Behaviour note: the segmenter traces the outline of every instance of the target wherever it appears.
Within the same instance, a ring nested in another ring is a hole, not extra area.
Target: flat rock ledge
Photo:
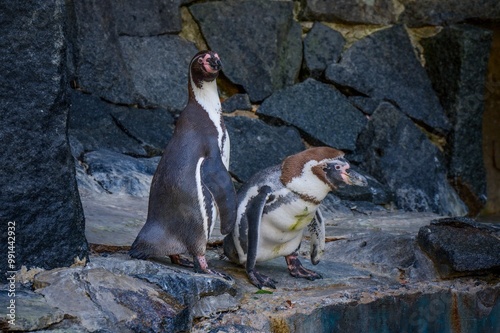
[[[258,265],[258,270],[278,281],[276,290],[259,290],[248,282],[243,268],[228,262],[221,255],[221,236],[216,234],[209,244],[208,257],[210,267],[228,274],[233,280],[195,273],[191,270],[172,265],[168,260],[157,262],[131,259],[126,253],[128,239],[117,237],[114,245],[96,244],[93,234],[87,235],[94,251],[86,265],[45,271],[22,270],[17,274],[16,295],[16,325],[9,327],[6,315],[0,316],[0,325],[4,330],[54,332],[226,332],[421,332],[500,332],[500,281],[495,260],[489,270],[479,272],[462,270],[460,275],[447,279],[442,278],[440,269],[419,245],[418,235],[437,225],[456,228],[468,222],[444,220],[440,216],[430,213],[410,213],[382,211],[369,214],[345,214],[327,222],[326,252],[320,263],[314,267],[309,260],[309,242],[306,234],[300,254],[303,265],[322,274],[323,279],[314,281],[293,278],[288,274],[284,259],[280,258]],[[492,224],[469,223],[464,229],[498,238],[497,230]],[[0,291],[1,304],[8,304],[9,298],[7,291]],[[100,218],[106,219],[103,209]],[[125,222],[124,228],[131,227]]]

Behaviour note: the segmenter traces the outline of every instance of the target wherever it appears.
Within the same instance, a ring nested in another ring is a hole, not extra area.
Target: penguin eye
[[[341,168],[341,166],[339,165],[335,165],[335,169],[338,170],[342,169]]]
[[[202,58],[198,58],[198,63],[201,64],[203,63],[203,59]]]

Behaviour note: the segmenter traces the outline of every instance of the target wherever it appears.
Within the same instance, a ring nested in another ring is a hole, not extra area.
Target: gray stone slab
[[[223,71],[228,79],[244,88],[253,102],[261,101],[267,97],[274,91],[294,83],[298,76],[302,60],[302,50],[301,29],[299,23],[293,19],[293,3],[289,1],[277,1],[222,1],[198,3],[192,5],[188,8],[200,26],[201,31],[210,48],[220,54],[223,65]]]
[[[356,149],[356,140],[358,135],[364,127],[367,121],[361,112],[350,104],[345,96],[332,86],[312,79],[308,79],[303,82],[276,92],[262,103],[256,114],[277,118],[298,128],[314,139],[326,145],[339,149],[352,150]]]
[[[375,32],[353,44],[350,48],[343,53],[340,63],[330,65],[325,72],[326,78],[330,81],[340,85],[350,87],[368,97],[390,101],[397,106],[408,116],[440,133],[446,133],[450,128],[449,122],[432,87],[431,83],[424,69],[417,58],[407,33],[403,26],[395,26]],[[392,59],[388,63],[387,59]]]

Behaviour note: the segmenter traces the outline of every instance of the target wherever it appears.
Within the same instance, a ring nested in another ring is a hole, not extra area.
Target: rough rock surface
[[[73,74],[76,85],[85,91],[92,93],[111,102],[130,105],[137,104],[144,106],[160,106],[177,109],[181,109],[187,101],[187,68],[190,60],[197,51],[193,44],[175,35],[153,35],[149,37],[138,37],[129,35],[121,29],[129,30],[132,25],[128,19],[128,27],[124,26],[125,18],[115,19],[113,2],[109,0],[94,2],[74,2],[74,13],[75,25],[72,30],[73,40]],[[120,8],[118,14],[128,16],[133,7],[139,5],[128,2],[126,6]],[[149,7],[151,11],[159,13],[162,4],[158,1]],[[140,20],[142,11],[135,17]],[[143,34],[137,31],[138,36]]]
[[[261,101],[267,97],[274,91],[294,83],[298,76],[302,60],[302,45],[300,25],[293,18],[293,3],[288,1],[277,1],[254,0],[250,1],[223,1],[199,3],[190,6],[189,9],[200,26],[202,32],[210,48],[217,51],[221,57],[224,73],[233,83],[243,86],[252,101]]]
[[[160,106],[180,110],[186,105],[188,98],[187,88],[188,84],[188,68],[191,59],[198,51],[193,44],[175,35],[163,35],[152,37],[133,37],[123,36],[119,38],[119,44],[134,90],[138,97],[137,103],[142,106]]]
[[[396,2],[389,0],[375,0],[371,1],[359,0],[354,1],[350,0],[331,1],[313,0],[305,0],[303,8],[300,15],[302,19],[317,21],[328,21],[332,22],[339,21],[386,25],[396,22],[398,10]]]
[[[401,21],[411,26],[436,25],[447,25],[462,22],[468,19],[494,20],[498,21],[500,18],[500,3],[495,0],[484,0],[473,2],[454,0],[426,0],[416,2],[412,0],[401,0],[400,3],[404,6],[405,10],[400,17]]]
[[[71,94],[71,105],[68,122],[68,135],[70,140],[73,156],[78,157],[85,152],[101,149],[105,149],[123,153],[138,155],[145,155],[146,151],[142,146],[139,141],[129,136],[117,126],[112,116],[113,105],[102,101],[98,97],[73,91]]]
[[[136,158],[106,150],[99,150],[87,153],[83,157],[83,161],[86,166],[86,176],[103,188],[105,192],[116,195],[125,194],[137,197],[145,197],[149,196],[150,184],[153,175],[159,162],[160,157],[151,158],[147,159],[143,158]]]
[[[482,129],[484,106],[484,85],[488,60],[488,51],[491,45],[491,31],[465,25],[445,27],[437,36],[423,40],[422,44],[425,50],[426,69],[435,90],[452,125],[452,130],[447,138],[446,152],[448,176],[461,197],[471,209],[472,216],[476,216],[484,205],[486,200],[486,177],[484,168],[482,142]],[[477,67],[483,70],[472,70]]]
[[[310,137],[326,145],[343,150],[355,150],[357,137],[367,122],[362,113],[350,104],[345,96],[332,86],[320,82],[313,79],[308,79],[303,82],[277,92],[263,102],[256,114],[280,119],[288,124],[292,124],[304,132]]]
[[[500,4],[495,0],[483,0],[475,2],[456,0],[426,0],[422,1],[402,0],[396,2],[388,0],[375,0],[371,1],[361,0],[354,1],[350,0],[344,0],[331,2],[322,0],[304,0],[300,17],[307,20],[313,20],[334,22],[343,21],[360,23],[385,25],[397,23],[402,23],[414,27],[429,25],[446,25],[463,22],[468,19],[495,20],[500,19]]]
[[[337,64],[333,64],[328,67],[325,74],[327,79],[334,83],[354,89],[361,94],[374,98],[390,101],[396,105],[408,116],[440,133],[445,133],[450,129],[450,125],[435,93],[426,72],[417,59],[408,35],[403,26],[395,26],[374,33],[358,41],[342,54],[342,60]],[[390,63],[386,59],[391,59]]]
[[[252,110],[252,106],[250,102],[250,100],[247,94],[234,94],[234,95],[223,101],[221,107],[222,107],[222,111],[226,113],[230,113],[235,111],[238,110],[245,110],[247,111]]]
[[[437,214],[385,211],[360,213],[355,210],[339,212],[326,221],[326,251],[320,263],[314,267],[309,260],[309,239],[307,233],[299,253],[303,265],[323,275],[323,279],[314,281],[292,278],[287,271],[285,260],[281,258],[257,264],[258,270],[278,281],[277,289],[260,292],[248,282],[244,268],[221,259],[220,233],[216,227],[207,254],[210,267],[229,274],[235,280],[229,283],[217,277],[194,273],[189,269],[171,265],[169,260],[158,262],[131,259],[124,253],[108,253],[132,244],[133,238],[124,239],[126,229],[129,234],[136,234],[141,226],[133,232],[122,217],[122,209],[128,209],[145,223],[142,215],[147,207],[145,198],[138,198],[144,203],[141,208],[132,197],[121,196],[120,200],[109,202],[109,210],[102,210],[105,199],[88,202],[87,211],[107,221],[120,220],[115,231],[107,230],[88,236],[95,250],[99,244],[101,254],[91,255],[87,266],[53,270],[39,273],[34,277],[33,286],[36,292],[19,287],[20,292],[36,300],[38,311],[20,312],[18,319],[23,323],[28,316],[33,329],[85,331],[99,326],[111,330],[118,326],[121,331],[157,331],[176,322],[174,327],[192,332],[268,332],[277,331],[293,332],[398,331],[437,331],[498,332],[500,313],[500,285],[494,277],[485,281],[478,277],[458,278],[441,282],[433,263],[417,243],[416,238],[419,229],[428,228],[430,221],[440,218]],[[107,247],[104,239],[99,239],[106,232],[122,243]],[[459,237],[469,234],[453,223],[445,223],[458,229],[452,233]],[[474,223],[474,229],[485,231],[489,227],[484,224]],[[0,293],[0,300],[8,300],[6,293]]]
[[[313,78],[319,79],[322,75],[327,66],[338,61],[345,45],[345,39],[340,33],[332,29],[321,23],[316,22],[308,33],[304,41],[304,64],[307,71]]]
[[[156,286],[147,283],[131,276],[114,274],[102,266],[95,268],[90,267],[84,268],[78,267],[66,270],[55,270],[39,273],[34,281],[35,292],[43,296],[47,303],[63,311],[66,317],[78,318],[79,323],[86,331],[106,330],[126,332],[157,332],[161,331],[178,332],[188,330],[191,324],[189,310],[184,306],[176,301],[173,297]]]
[[[430,211],[440,214],[461,216],[466,213],[466,207],[447,181],[443,157],[439,150],[411,120],[389,103],[382,103],[372,116],[365,131],[360,134],[358,144],[359,150],[363,157],[363,161],[360,166],[378,180],[389,187],[394,193],[397,207],[404,210],[415,211]]]
[[[0,154],[0,220],[3,227],[0,248],[5,257],[0,264],[1,272],[19,269],[21,265],[49,268],[71,265],[76,258],[83,259],[87,256],[87,244],[84,234],[84,219],[75,179],[74,165],[66,135],[66,126],[68,113],[67,80],[65,68],[66,52],[64,13],[66,9],[64,1],[47,1],[43,2],[12,2],[0,4],[0,55],[1,61],[0,96],[0,140],[2,147]],[[13,229],[15,262],[12,267],[7,267],[8,239],[8,221],[16,223]],[[7,278],[2,272],[0,280]]]
[[[500,271],[500,227],[477,223],[473,220],[468,218],[442,218],[444,219],[433,220],[431,224],[420,229],[418,235],[418,244],[434,262],[437,270],[442,278],[447,278],[458,276],[480,274],[489,270]]]
[[[239,116],[232,117],[224,117],[231,142],[231,156],[229,170],[239,180],[243,182],[248,180],[252,175],[267,167],[280,164],[284,158],[292,154],[298,153],[304,149],[304,145],[297,130],[289,126],[271,126],[266,124],[262,120]]]
[[[127,0],[118,2],[112,2],[113,8],[113,16],[116,23],[117,32],[121,35],[134,36],[141,36],[145,37],[171,33],[179,33],[181,30],[181,17],[179,8],[181,0],[156,0],[145,2],[139,2],[132,0]]]

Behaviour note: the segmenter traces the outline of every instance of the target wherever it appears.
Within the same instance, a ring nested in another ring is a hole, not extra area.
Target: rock
[[[119,35],[136,36],[140,36],[144,37],[171,33],[179,33],[181,30],[180,0],[157,0],[145,2],[139,2],[131,0],[117,2],[112,2],[113,10],[113,16],[116,23],[116,28]]]
[[[35,277],[34,285],[38,294],[43,295],[48,304],[57,308],[64,312],[65,316],[74,317],[87,331],[105,330],[127,332],[154,332],[163,331],[176,332],[188,330],[191,325],[188,309],[177,302],[170,296],[159,288],[133,277],[115,274],[101,267],[95,268],[77,268],[65,270],[53,270],[40,273]]]
[[[196,315],[205,316],[221,311],[221,305],[212,307],[207,303],[212,302],[218,303],[218,300],[223,300],[228,308],[233,308],[237,305],[238,298],[234,298],[235,291],[233,287],[234,282],[225,280],[214,275],[197,274],[190,269],[184,269],[177,266],[172,266],[149,261],[131,259],[127,256],[120,256],[116,255],[105,258],[101,257],[94,258],[89,267],[102,267],[116,274],[124,274],[136,277],[158,286],[181,304],[187,306],[190,311],[190,318]],[[214,312],[207,311],[207,306]],[[212,297],[207,302],[206,297]],[[222,309],[227,312],[227,307]],[[196,311],[191,311],[194,309],[199,309]],[[204,306],[205,311],[202,310]]]
[[[84,189],[80,189],[82,203],[85,212],[86,224],[85,232],[87,240],[91,244],[102,246],[120,248],[122,249],[130,247],[146,221],[148,206],[148,197],[139,197],[122,194],[114,195],[103,192],[103,193]]]
[[[334,194],[343,200],[356,201],[365,201],[370,202],[376,205],[390,204],[393,199],[391,190],[386,186],[377,181],[377,180],[351,164],[351,169],[365,176],[369,184],[365,187],[359,186],[348,186],[340,187]]]
[[[138,104],[142,106],[160,106],[180,110],[186,105],[188,98],[188,69],[191,59],[197,52],[194,44],[174,35],[164,35],[153,37],[136,37],[120,36],[119,41],[120,49],[136,93],[139,95]]]
[[[360,93],[369,97],[392,102],[411,118],[439,133],[444,134],[450,129],[450,125],[429,80],[428,76],[416,57],[412,45],[404,27],[400,26],[395,26],[374,33],[358,41],[343,53],[341,63],[329,65],[325,73],[327,80],[340,85],[352,88]],[[389,64],[386,59],[392,59]]]
[[[0,326],[3,331],[15,332],[16,331],[38,331],[49,327],[60,322],[64,319],[64,313],[57,308],[49,305],[42,296],[29,292],[18,290],[15,293],[15,297],[9,297],[7,291],[2,290],[0,293],[0,299],[2,303],[6,307],[10,305],[10,300],[15,300],[13,315],[15,316],[14,325],[9,325],[9,321],[13,320],[8,316],[9,310],[4,310],[0,318]]]
[[[432,221],[430,225],[420,228],[418,235],[418,244],[432,260],[441,277],[444,278],[450,278],[462,275],[472,275],[489,271],[495,273],[500,269],[500,228],[497,226],[478,223],[473,220],[468,218],[453,217],[451,218],[445,218]]]
[[[491,31],[461,24],[460,26],[445,27],[437,36],[423,40],[422,44],[425,50],[426,68],[433,85],[434,89],[439,97],[453,128],[447,138],[446,152],[448,176],[460,196],[469,207],[471,216],[477,215],[486,202],[486,178],[483,160],[482,135],[482,129],[484,106],[484,85],[492,36]]]
[[[378,0],[368,1],[360,0],[354,1],[344,0],[331,2],[319,0],[305,0],[303,9],[300,14],[301,19],[313,21],[327,21],[331,22],[340,21],[355,23],[375,24],[386,25],[395,23],[397,20],[399,9],[395,2],[388,0]]]
[[[103,101],[95,96],[73,91],[71,93],[71,107],[69,112],[68,129],[73,156],[77,158],[84,152],[103,149],[109,150],[121,153],[145,156],[147,153],[139,140],[132,137],[123,131],[112,116],[115,105]]]
[[[156,155],[162,155],[163,151],[173,134],[175,121],[172,113],[167,110],[162,108],[150,109],[141,109],[116,106],[111,111],[111,116],[118,127],[129,136],[141,143],[149,156]]]
[[[382,100],[374,98],[372,98],[361,96],[349,96],[348,99],[350,103],[351,103],[365,114],[370,115],[374,114],[373,113],[382,101]]]
[[[0,55],[1,59],[0,98],[1,119],[0,138],[2,144],[0,163],[0,216],[3,226],[0,248],[6,257],[8,253],[8,230],[16,240],[11,249],[15,247],[15,263],[9,268],[7,258],[0,263],[1,272],[17,270],[20,266],[50,268],[70,265],[76,260],[87,258],[88,247],[84,234],[84,219],[75,179],[74,164],[66,135],[66,126],[68,114],[67,78],[65,69],[66,59],[65,14],[66,8],[65,1],[53,1],[39,2],[16,2],[0,4]],[[0,280],[5,281],[6,275],[0,274]]]
[[[356,139],[366,124],[366,120],[362,113],[351,105],[345,96],[332,86],[317,81],[313,79],[308,79],[303,82],[277,92],[263,102],[257,111],[257,114],[281,119],[288,124],[294,125],[321,144],[330,146],[338,149],[351,150],[356,149]]]
[[[175,24],[174,30],[178,30],[180,17],[178,0],[148,2],[149,6],[128,1],[124,6],[114,6],[111,0],[95,2],[78,2],[73,5],[74,25],[71,32],[73,44],[72,53],[74,82],[79,88],[114,103],[130,105],[138,104],[143,107],[161,106],[166,108],[181,109],[187,101],[187,82],[188,66],[192,57],[197,51],[193,44],[175,35],[159,35],[148,37],[135,37],[127,34],[132,33],[140,35],[149,31],[148,35],[158,29],[162,31],[171,29],[163,26],[168,18],[165,13],[176,13],[172,19]],[[149,21],[149,15],[165,18],[159,21],[151,21],[147,26],[134,25],[130,15],[135,16],[137,20],[143,20],[145,14]]]
[[[307,72],[314,78],[319,79],[322,75],[327,66],[338,61],[345,45],[345,40],[340,33],[316,21],[304,40],[304,62]]]
[[[301,27],[293,18],[293,3],[289,1],[271,1],[260,0],[256,1],[221,1],[192,4],[189,8],[200,28],[210,48],[218,52],[223,64],[223,71],[226,77],[234,83],[243,86],[252,102],[262,101],[276,90],[293,84],[298,77],[302,59]]]
[[[231,157],[229,170],[233,174],[242,182],[246,181],[253,175],[259,171],[270,166],[276,165],[281,163],[285,157],[297,153],[305,148],[301,140],[300,135],[295,128],[288,126],[272,126],[268,125],[261,120],[240,116],[224,118],[231,142]]]
[[[115,18],[114,19],[112,0],[102,1],[76,1],[70,8],[70,18],[69,33],[71,42],[70,47],[71,56],[70,70],[76,85],[85,91],[101,97],[108,101],[124,104],[135,104],[140,99],[134,87],[121,52]]]
[[[404,6],[404,11],[400,17],[400,21],[410,26],[439,25],[444,26],[465,21],[468,19],[491,20],[496,20],[500,19],[500,4],[495,0],[483,0],[479,2],[471,2],[455,0],[442,1],[436,0],[428,0],[415,2],[411,0],[403,0],[399,2]]]
[[[248,110],[246,111],[252,110],[252,106],[250,102],[249,98],[247,94],[236,94],[223,101],[222,104],[222,112],[229,113],[233,112],[237,110]]]
[[[359,135],[358,146],[364,161],[359,166],[382,183],[387,185],[394,194],[397,207],[409,211],[432,212],[444,215],[464,215],[468,210],[451,186],[448,184],[442,154],[413,123],[411,120],[389,103],[382,103],[372,116],[365,131]]]
[[[83,157],[83,161],[87,166],[87,175],[100,185],[107,193],[114,194],[125,194],[133,196],[144,197],[149,196],[149,192],[151,181],[160,157],[148,159],[136,158],[106,150],[100,150],[87,153]]]

